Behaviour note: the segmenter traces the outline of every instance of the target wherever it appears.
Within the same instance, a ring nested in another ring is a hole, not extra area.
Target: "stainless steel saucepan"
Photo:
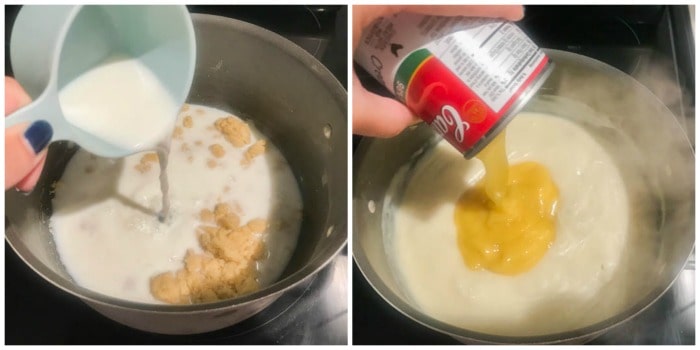
[[[53,144],[50,148],[46,166],[36,189],[28,196],[11,190],[6,193],[6,217],[9,222],[5,238],[18,255],[38,274],[57,287],[56,292],[67,292],[79,298],[107,317],[136,329],[165,334],[191,334],[216,330],[235,324],[262,310],[283,294],[310,278],[331,261],[347,242],[347,111],[347,92],[322,64],[301,48],[278,35],[249,23],[217,16],[194,14],[193,19],[197,43],[197,67],[188,103],[199,104],[230,111],[250,121],[278,147],[288,161],[297,179],[303,198],[303,220],[296,250],[279,281],[254,293],[234,299],[205,304],[174,306],[131,302],[96,293],[78,286],[64,269],[55,250],[48,224],[52,210],[50,185],[60,177],[68,161],[76,150],[76,146],[65,142]]]
[[[694,173],[694,154],[688,138],[671,112],[645,87],[628,75],[594,59],[562,51],[546,50],[556,65],[552,75],[530,103],[526,106],[525,111],[553,114],[573,121],[585,128],[611,155],[624,179],[631,208],[630,243],[621,254],[623,263],[615,276],[626,282],[615,284],[624,291],[603,288],[595,298],[607,298],[623,294],[620,311],[585,327],[551,334],[523,334],[516,336],[483,333],[445,323],[425,313],[411,301],[411,297],[401,286],[401,281],[393,272],[391,254],[386,247],[392,236],[390,221],[395,203],[389,188],[400,169],[411,162],[435,142],[436,134],[425,125],[408,130],[397,137],[389,139],[364,139],[355,151],[353,173],[353,253],[357,265],[376,292],[401,313],[421,324],[467,343],[582,343],[632,318],[657,300],[672,284],[683,268],[694,246]],[[557,304],[556,310],[540,311],[568,313],[566,305]],[[527,319],[526,315],[518,315],[513,319]],[[602,199],[606,193],[597,193]]]

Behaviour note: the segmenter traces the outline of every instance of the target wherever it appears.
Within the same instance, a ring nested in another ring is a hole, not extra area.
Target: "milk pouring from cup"
[[[536,92],[552,71],[553,63],[515,24],[497,19],[434,16],[406,13],[400,13],[387,17],[379,18],[364,31],[354,58],[366,70],[467,158],[473,157],[489,143]]]
[[[10,46],[11,60],[16,79],[33,99],[33,103],[8,116],[5,127],[41,119],[49,121],[54,130],[54,140],[71,140],[96,155],[107,157],[119,157],[155,148],[172,131],[179,107],[185,102],[193,79],[195,58],[194,32],[189,14],[184,6],[24,6],[19,13],[13,28]]]
[[[10,50],[15,77],[33,99],[32,103],[6,118],[6,126],[43,119],[49,122],[54,130],[53,140],[71,140],[95,155],[106,157],[121,157],[147,150],[157,150],[159,158],[162,207],[158,217],[162,223],[169,215],[168,185],[166,168],[169,149],[169,136],[174,126],[180,106],[185,102],[194,76],[195,56],[194,29],[186,6],[24,6],[18,15],[13,28]]]

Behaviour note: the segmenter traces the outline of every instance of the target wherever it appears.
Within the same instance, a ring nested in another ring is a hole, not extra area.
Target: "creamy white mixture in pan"
[[[260,237],[264,243],[264,253],[256,261],[259,285],[264,286],[274,282],[286,266],[296,245],[301,221],[302,206],[300,192],[290,167],[279,151],[268,141],[263,153],[250,151],[264,137],[251,126],[250,142],[237,148],[214,125],[216,119],[230,117],[230,113],[202,106],[191,105],[181,112],[173,137],[167,171],[169,177],[171,212],[167,223],[160,223],[156,217],[162,206],[158,162],[154,154],[141,153],[122,159],[102,159],[81,150],[71,159],[60,181],[56,183],[51,226],[59,255],[69,274],[82,286],[113,297],[143,302],[158,303],[149,290],[149,279],[159,274],[182,269],[187,249],[200,253],[204,252],[198,241],[197,227],[203,225],[202,210],[213,210],[218,203],[226,203],[239,218],[241,225],[256,219],[265,220],[268,228],[250,237]],[[137,122],[132,128],[140,128]]]
[[[427,314],[439,320],[467,329],[501,335],[532,335],[563,331],[589,325],[617,313],[625,298],[625,281],[615,276],[628,240],[629,204],[623,180],[611,157],[583,128],[565,119],[541,114],[521,113],[508,126],[505,140],[510,164],[528,160],[539,162],[548,168],[560,192],[555,239],[546,254],[532,270],[516,276],[502,275],[483,270],[472,270],[465,266],[456,242],[456,230],[453,217],[456,202],[465,189],[475,184],[483,175],[483,168],[479,160],[465,160],[444,141],[420,161],[412,172],[403,197],[394,214],[395,228],[387,245],[394,268],[408,296]],[[606,292],[606,299],[596,295],[602,291]]]

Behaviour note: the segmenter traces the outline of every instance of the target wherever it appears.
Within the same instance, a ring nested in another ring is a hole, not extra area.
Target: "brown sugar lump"
[[[184,131],[183,130],[181,127],[177,126],[176,126],[173,131],[172,136],[173,139],[181,139]]]
[[[215,214],[210,210],[205,208],[200,211],[200,221],[205,222],[214,222],[215,220]]]
[[[261,155],[265,152],[266,148],[266,140],[258,140],[246,150],[241,161],[241,165],[246,166],[250,165],[252,163],[253,159]]]
[[[266,248],[261,233],[267,229],[267,222],[263,219],[254,219],[239,227],[240,219],[227,203],[218,203],[213,210],[206,209],[200,210],[200,220],[208,224],[199,227],[197,231],[199,242],[205,252],[199,253],[188,250],[184,260],[184,267],[176,272],[166,272],[153,277],[150,282],[151,293],[157,299],[170,304],[184,304],[210,302],[234,297],[252,292],[260,288],[256,266],[256,262],[264,257]]]
[[[211,302],[226,299],[253,292],[260,287],[256,279],[257,273],[254,262],[252,261],[242,264],[234,263],[219,259],[206,254],[193,255],[187,257],[185,261],[186,269],[187,273],[185,275],[189,289],[189,299],[191,303],[196,303]]]
[[[209,149],[212,155],[217,158],[222,158],[225,154],[226,153],[223,147],[219,144],[213,144],[209,146]]]
[[[177,272],[169,272],[161,274],[151,279],[150,284],[151,291],[156,298],[164,302],[172,304],[188,304],[210,302],[231,298],[252,292],[260,288],[256,278],[257,274],[254,261],[242,264],[230,262],[214,257],[207,253],[197,254],[189,250],[185,258],[185,267]]]
[[[184,117],[183,120],[182,125],[183,123],[183,127],[188,128],[192,128],[193,124],[192,116],[188,115]]]
[[[135,165],[135,169],[141,173],[145,173],[149,171],[151,168],[153,163],[157,163],[159,159],[157,154],[152,152],[151,152],[144,154],[141,158],[138,164]]]
[[[218,203],[214,208],[214,214],[217,219],[222,217],[230,213],[231,209],[229,205],[225,203]]]
[[[250,260],[257,260],[263,257],[265,248],[263,241],[250,226],[246,225],[235,229],[215,228],[211,226],[201,228],[199,232],[199,244],[206,250],[218,258],[228,261],[243,263]]]
[[[176,273],[172,272],[168,272],[160,274],[151,279],[150,284],[150,288],[151,292],[157,299],[170,304],[186,304],[190,303],[190,290],[187,281],[186,271],[181,270]]]
[[[220,227],[227,229],[233,229],[238,228],[240,223],[240,219],[237,214],[231,211],[230,207],[226,204],[221,203],[216,205],[213,213],[216,224]]]
[[[215,121],[215,127],[220,133],[224,135],[225,139],[235,147],[240,148],[251,142],[251,133],[250,129],[246,123],[232,116],[220,118]]]

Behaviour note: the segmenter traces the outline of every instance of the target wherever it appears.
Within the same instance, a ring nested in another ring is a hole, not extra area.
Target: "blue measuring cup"
[[[14,24],[10,44],[10,57],[16,79],[33,99],[32,103],[5,118],[6,128],[19,123],[47,120],[54,130],[52,141],[71,140],[95,155],[106,157],[122,157],[140,151],[111,143],[70,123],[65,117],[58,98],[59,91],[67,84],[112,56],[118,54],[137,59],[151,71],[166,89],[176,103],[183,104],[187,98],[194,75],[196,52],[194,31],[190,15],[185,6],[137,6],[115,5],[57,6],[34,5],[21,8]],[[173,124],[178,115],[173,115]]]

